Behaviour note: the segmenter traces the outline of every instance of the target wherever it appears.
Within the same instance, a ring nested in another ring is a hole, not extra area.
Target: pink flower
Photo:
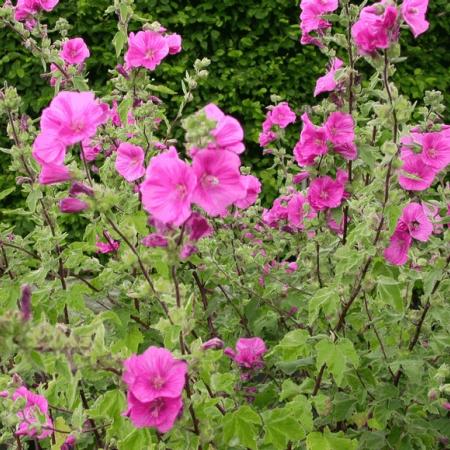
[[[450,162],[450,135],[448,135],[443,132],[435,132],[431,133],[427,133],[423,135],[421,140],[422,150],[419,154],[424,164],[429,166],[437,171],[444,169]]]
[[[303,171],[293,176],[293,183],[298,184],[299,184],[304,180],[308,178],[310,174],[306,171]]]
[[[134,355],[124,361],[124,369],[123,380],[128,386],[129,391],[137,401],[144,403],[151,402],[160,397],[173,398],[179,398],[184,388],[187,371],[187,364],[183,361],[175,359],[169,351],[163,348],[151,346],[142,355]]]
[[[238,339],[236,346],[236,353],[234,357],[234,361],[239,365],[248,369],[254,369],[263,367],[263,362],[262,357],[267,351],[266,345],[262,339],[258,337],[254,337],[252,338],[242,338]]]
[[[273,125],[277,125],[282,129],[286,128],[289,124],[294,123],[296,119],[296,116],[289,106],[287,102],[282,102],[275,106],[270,112],[270,119]]]
[[[166,41],[168,46],[170,56],[178,53],[181,52],[182,48],[182,38],[179,34],[173,33],[174,34],[169,34],[165,36]]]
[[[144,151],[141,147],[128,143],[121,143],[117,150],[117,155],[115,163],[115,167],[118,173],[124,177],[127,181],[132,182],[142,177],[145,173],[144,161],[145,155]]]
[[[255,203],[261,190],[261,184],[257,177],[251,175],[246,176],[241,176],[241,180],[246,189],[246,193],[244,197],[238,200],[234,203],[238,208],[245,209],[249,207]]]
[[[295,262],[291,262],[287,264],[286,272],[289,273],[293,273],[298,270],[298,264]]]
[[[144,67],[150,70],[155,70],[155,69],[169,53],[169,46],[167,40],[155,31],[140,31],[136,34],[132,32],[128,37],[128,49],[125,55],[125,59],[127,66],[131,68],[136,67]]]
[[[15,401],[20,398],[26,399],[25,407],[17,413],[17,415],[21,421],[15,433],[19,436],[24,435],[41,440],[51,435],[52,433],[53,424],[48,413],[48,403],[45,397],[41,395],[35,394],[27,389],[28,388],[22,386],[16,390],[11,398]],[[39,426],[39,421],[36,415],[40,414],[44,415],[44,427],[38,436],[34,425]]]
[[[140,402],[130,390],[127,397],[128,408],[124,415],[128,416],[132,422],[134,426],[138,428],[149,427],[155,428],[161,433],[167,432],[172,428],[182,409],[183,405],[181,397],[179,396],[175,398],[165,397],[158,397],[149,402]]]
[[[30,20],[30,17],[42,10],[51,11],[58,4],[59,0],[18,0],[15,10],[15,19],[19,21]]]
[[[102,149],[100,145],[93,145],[91,139],[84,139],[82,142],[82,147],[83,157],[84,157],[86,161],[90,162],[95,160]]]
[[[48,12],[52,11],[59,2],[59,0],[36,0],[42,9]]]
[[[142,194],[142,199],[145,209],[158,220],[164,223],[179,226],[191,215],[191,203],[197,182],[195,171],[186,163],[179,158],[175,150],[170,151],[156,156],[152,158],[146,172],[146,176],[144,181],[140,187]]]
[[[90,52],[85,42],[82,38],[77,37],[72,39],[67,40],[63,45],[60,54],[61,58],[68,64],[81,64],[90,56]]]
[[[315,31],[319,37],[320,37],[325,29],[331,27],[331,23],[323,19],[322,16],[327,13],[335,11],[338,7],[338,0],[302,0],[300,4],[301,12],[300,18],[301,22],[300,26],[302,31],[302,36],[301,43],[305,45],[310,43],[316,45],[321,46],[320,40],[311,36],[310,33]]]
[[[384,256],[387,261],[394,265],[403,265],[407,262],[409,249],[411,245],[412,241],[411,235],[407,232],[399,230],[396,230],[390,239],[390,243],[388,247],[384,250]]]
[[[344,196],[344,184],[337,179],[335,180],[328,176],[315,178],[311,183],[308,192],[308,202],[317,212],[329,208],[337,208],[341,203]]]
[[[303,123],[303,128],[300,136],[300,140],[296,145],[294,149],[294,155],[296,160],[300,166],[309,166],[314,165],[316,157],[326,154],[328,150],[327,142],[328,134],[325,128],[315,126],[310,120],[307,113],[305,113],[301,116]]]
[[[219,338],[215,337],[205,342],[201,345],[202,350],[215,349],[219,349],[223,348],[224,344],[224,342]]]
[[[259,136],[259,143],[261,147],[265,147],[272,142],[276,140],[278,136],[277,135],[275,132],[271,131],[264,132],[264,130]]]
[[[73,450],[75,447],[76,442],[76,438],[72,435],[69,435],[64,442],[60,449],[61,450]]]
[[[320,94],[324,92],[331,92],[335,90],[337,86],[337,83],[335,79],[336,72],[344,65],[343,61],[336,57],[331,60],[331,66],[327,73],[323,76],[318,79],[315,87],[314,96],[318,96]]]
[[[415,38],[426,31],[429,27],[429,23],[425,17],[427,11],[428,5],[428,0],[403,0],[401,7],[401,12],[404,20],[410,27],[412,31]]]
[[[398,222],[396,229],[397,229],[403,232],[408,232],[412,238],[425,242],[427,242],[433,231],[433,225],[429,219],[422,205],[418,203],[411,202],[403,209],[402,214]]]
[[[96,245],[97,249],[97,253],[105,254],[110,253],[117,252],[120,246],[120,242],[119,241],[115,241],[107,231],[104,231],[103,234],[107,241],[106,243],[99,241],[99,237],[97,235],[97,240]]]
[[[366,7],[361,10],[360,18],[352,27],[351,33],[360,53],[369,55],[380,49],[388,49],[392,42],[398,39],[399,28],[397,19],[398,13],[397,8],[393,5],[387,4],[386,0]]]
[[[213,137],[215,146],[219,148],[231,151],[238,154],[242,153],[245,149],[245,146],[243,142],[244,134],[243,128],[237,120],[233,117],[225,114],[214,104],[209,104],[203,109],[208,119],[217,121],[215,128],[211,132],[211,136]]]
[[[87,209],[89,206],[86,202],[76,198],[70,197],[68,197],[61,200],[60,199],[59,206],[59,210],[63,213],[78,213],[83,211]]]
[[[144,246],[152,248],[159,247],[160,247],[164,248],[168,246],[168,241],[163,235],[155,233],[151,233],[143,238],[141,242]]]
[[[189,236],[189,240],[192,242],[196,242],[205,237],[212,235],[214,231],[206,219],[202,215],[197,212],[193,212],[189,219],[185,222],[185,229]]]
[[[328,118],[324,126],[326,131],[328,140],[333,144],[333,149],[347,160],[354,160],[357,156],[357,150],[354,141],[355,141],[354,122],[352,117],[350,114],[339,112],[332,112]]]
[[[60,183],[71,180],[71,175],[67,167],[60,165],[50,163],[42,165],[40,174],[39,175],[39,183],[43,185],[47,185]]]
[[[95,99],[94,93],[90,92],[76,92],[62,91],[51,102],[49,107],[45,108],[41,117],[41,129],[44,134],[52,134],[58,136],[59,139],[67,145],[71,145],[81,141],[94,135],[98,126],[106,122],[108,115],[108,106]]]
[[[304,215],[304,206],[306,202],[304,196],[299,193],[295,193],[289,201],[287,207],[288,213],[288,217],[289,225],[296,229],[303,229],[304,227],[303,223]]]
[[[436,173],[434,169],[427,165],[423,164],[421,157],[417,155],[412,155],[405,158],[398,177],[400,186],[405,190],[416,191],[421,191],[430,187],[434,180]]]
[[[198,251],[198,249],[195,245],[189,244],[187,244],[182,247],[182,248],[179,255],[181,260],[185,260]]]
[[[243,198],[246,194],[246,189],[239,171],[240,165],[240,160],[238,156],[231,152],[218,152],[214,150],[203,150],[195,155],[192,167],[197,178],[197,184],[193,196],[193,202],[197,204],[207,212],[210,216],[224,216],[227,212],[227,207],[231,205],[236,201]]]
[[[36,138],[33,144],[33,150],[32,154],[34,158],[41,166],[46,164],[50,164],[63,165],[65,157],[66,151],[66,147],[63,142],[59,140],[57,136],[47,133],[40,133]]]

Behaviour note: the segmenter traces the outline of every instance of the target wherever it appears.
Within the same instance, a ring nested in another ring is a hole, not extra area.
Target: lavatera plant
[[[261,183],[241,161],[245,150],[242,124],[213,102],[186,115],[197,87],[207,75],[208,59],[197,60],[181,82],[181,96],[156,81],[160,64],[168,64],[182,49],[182,38],[158,23],[148,23],[135,12],[132,0],[116,0],[107,12],[118,15],[118,30],[113,42],[118,60],[104,98],[89,89],[84,65],[91,52],[81,36],[68,37],[68,23],[62,18],[51,31],[45,24],[45,12],[58,8],[58,0],[19,0],[15,7],[8,1],[0,8],[0,20],[42,63],[55,96],[37,119],[26,116],[15,88],[5,85],[0,92],[0,110],[13,146],[2,149],[11,156],[11,169],[26,198],[25,207],[13,211],[30,232],[20,235],[10,226],[1,225],[0,336],[0,446],[19,449],[310,449],[446,449],[449,437],[450,388],[448,178],[446,169],[450,160],[450,128],[443,121],[442,94],[429,91],[420,105],[412,105],[394,85],[395,64],[404,64],[399,42],[410,31],[417,37],[427,29],[427,0],[384,1],[359,6],[346,0],[301,0],[301,44],[316,45],[331,61],[316,85],[317,106],[293,105],[274,96],[260,135],[261,157],[273,159],[279,196],[268,209],[260,204]],[[297,142],[290,140],[292,127],[300,128]]]

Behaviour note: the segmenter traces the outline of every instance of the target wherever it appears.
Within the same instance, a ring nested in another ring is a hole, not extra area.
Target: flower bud
[[[91,188],[79,182],[74,182],[71,187],[69,191],[69,196],[75,196],[81,194],[85,194],[89,196],[93,196],[95,191]]]
[[[62,213],[78,213],[83,211],[87,209],[89,205],[85,202],[79,199],[70,197],[69,197],[62,199],[59,204],[59,208]]]
[[[21,288],[21,292],[20,307],[22,319],[25,322],[31,319],[32,314],[31,307],[31,289],[30,285],[26,284],[24,284]]]
[[[224,342],[219,338],[215,337],[211,339],[202,344],[201,347],[203,350],[214,349],[219,349],[223,348],[224,344]]]

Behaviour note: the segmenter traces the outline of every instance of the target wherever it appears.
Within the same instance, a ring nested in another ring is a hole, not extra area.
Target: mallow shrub
[[[118,14],[118,30],[112,42],[119,62],[110,75],[110,95],[99,99],[86,82],[85,63],[91,52],[81,36],[69,36],[67,23],[62,17],[53,30],[45,26],[46,12],[58,8],[58,0],[19,0],[15,6],[8,1],[0,8],[0,22],[42,61],[43,75],[54,88],[54,97],[38,118],[24,115],[15,87],[4,85],[0,92],[0,112],[8,123],[10,167],[27,198],[26,207],[16,212],[35,225],[27,236],[1,225],[0,364],[0,443],[7,448],[64,449],[426,449],[447,448],[449,436],[450,384],[448,198],[446,171],[450,158],[450,127],[443,122],[442,93],[429,91],[421,103],[413,104],[390,82],[396,66],[404,61],[400,48],[401,36],[410,32],[418,39],[427,29],[427,0],[384,1],[359,6],[347,0],[301,0],[300,11],[301,45],[314,45],[330,59],[315,88],[316,106],[294,105],[274,95],[260,129],[261,158],[273,161],[279,195],[269,208],[262,208],[259,198],[261,183],[240,160],[245,149],[242,124],[213,102],[188,116],[185,111],[207,74],[208,59],[198,59],[181,80],[182,97],[155,81],[159,66],[171,63],[182,50],[182,36],[158,23],[145,23],[130,0],[115,0],[109,11]],[[85,225],[82,241],[76,239],[60,223],[66,214],[78,214]],[[179,104],[175,118],[166,115],[167,97]],[[367,80],[357,70],[369,64],[374,74]],[[140,32],[128,33],[129,22],[142,24]],[[176,130],[183,130],[184,142],[174,140]]]

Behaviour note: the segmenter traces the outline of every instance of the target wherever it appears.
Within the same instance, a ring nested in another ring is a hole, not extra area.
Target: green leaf
[[[357,440],[353,439],[349,439],[342,437],[343,433],[331,433],[327,430],[324,434],[317,432],[313,432],[308,435],[306,441],[306,445],[308,450],[356,450],[358,446]]]
[[[133,100],[132,99],[127,97],[128,98],[124,98],[118,107],[118,112],[121,122],[121,123],[125,124],[127,123],[128,113],[132,105]]]
[[[323,288],[318,290],[315,294],[310,300],[308,310],[308,319],[309,325],[312,325],[318,317],[321,310],[327,315],[335,313],[339,304],[339,297],[335,290],[330,288]]]
[[[385,304],[392,306],[397,312],[402,313],[404,310],[404,306],[403,302],[399,283],[396,280],[383,276],[378,277],[377,292],[378,298]]]
[[[142,450],[150,448],[154,448],[149,446],[152,442],[150,433],[148,429],[142,428],[144,429],[135,429],[130,433],[123,439],[118,442],[118,446],[119,450]]]
[[[15,186],[4,190],[0,192],[0,200],[2,200],[10,194],[16,190]]]
[[[115,34],[113,39],[112,42],[116,52],[116,56],[119,57],[124,47],[125,43],[127,40],[127,36],[125,32],[121,30]]]
[[[295,441],[304,439],[305,433],[298,422],[287,408],[281,408],[266,412],[264,415],[264,427],[265,431],[264,442],[266,444],[272,444],[275,449],[285,450],[286,446],[289,441]]]
[[[236,411],[226,414],[223,420],[223,439],[225,444],[229,444],[231,446],[241,445],[256,450],[257,446],[256,444],[258,433],[256,426],[261,424],[261,420],[258,414],[248,406],[244,406]]]
[[[173,95],[177,95],[177,92],[163,85],[156,85],[150,84],[148,85],[147,85],[149,89],[153,90],[152,91],[164,94]]]

